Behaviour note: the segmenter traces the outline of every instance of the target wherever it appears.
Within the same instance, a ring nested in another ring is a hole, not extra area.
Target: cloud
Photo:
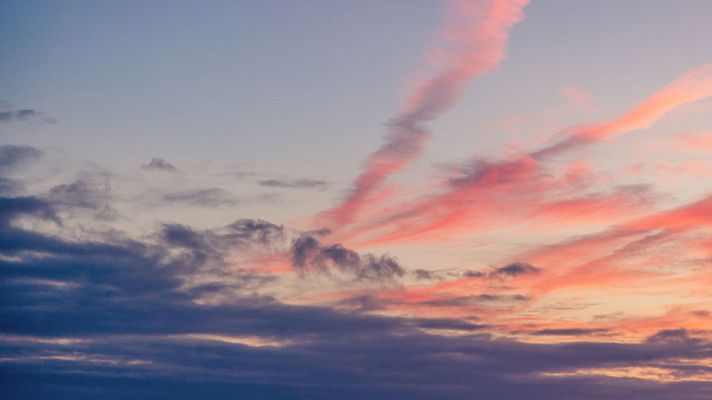
[[[593,108],[590,97],[587,92],[576,86],[572,85],[567,85],[560,88],[560,93],[564,100],[574,108],[585,111],[591,111]]]
[[[674,109],[709,93],[709,75],[704,68],[686,75],[615,118],[569,128],[553,144],[500,160],[479,159],[452,166],[434,193],[383,209],[374,202],[386,180],[418,158],[429,135],[428,124],[454,105],[469,79],[494,67],[502,59],[509,28],[520,19],[524,2],[454,2],[442,46],[435,51],[436,73],[412,91],[410,100],[388,125],[389,134],[383,147],[372,155],[345,202],[328,216],[374,235],[376,244],[427,236],[430,241],[467,230],[467,243],[446,242],[436,258],[528,260],[455,275],[417,268],[403,281],[407,269],[393,256],[367,253],[355,243],[336,239],[331,230],[300,231],[257,219],[242,219],[209,230],[179,223],[160,223],[153,232],[129,223],[139,234],[118,231],[124,223],[111,224],[111,231],[89,226],[73,212],[104,209],[112,196],[108,181],[87,177],[52,186],[40,195],[10,196],[23,185],[18,179],[0,178],[0,398],[138,398],[385,399],[558,399],[576,394],[576,399],[709,399],[712,388],[708,305],[712,248],[712,196],[672,209],[633,215],[650,200],[648,186],[615,186],[603,191],[589,182],[596,178],[584,164],[550,165],[559,156],[631,130],[646,128]],[[155,194],[165,203],[193,206],[235,205],[237,198],[219,187],[189,190]],[[552,233],[557,223],[592,221],[604,231],[573,238],[512,257],[504,253],[513,246],[537,245],[554,235],[580,234],[587,226]],[[42,154],[28,146],[0,146],[0,172],[13,173]],[[267,179],[258,184],[281,188],[319,187],[318,181]],[[670,300],[691,302],[650,318],[635,317],[631,311],[657,309]],[[600,329],[576,322],[596,314],[590,311],[608,313]],[[145,169],[176,171],[168,161],[153,158]],[[591,304],[586,296],[609,297],[601,309],[580,311]],[[532,224],[536,235],[511,236],[522,224]],[[414,249],[407,257],[428,266],[432,258],[417,259],[423,249]],[[470,247],[474,234],[488,234],[481,247]],[[511,333],[527,335],[541,344],[514,340]],[[288,266],[278,269],[269,264],[276,257]],[[557,295],[543,299],[543,293],[555,290]]]
[[[250,247],[256,247],[269,250],[281,248],[284,244],[288,234],[283,226],[272,224],[266,221],[250,219],[241,219],[219,229],[195,230],[187,225],[166,223],[162,224],[158,237],[163,245],[170,247],[186,249],[200,254],[204,257],[208,256],[221,259],[232,249],[238,249],[245,250]]]
[[[310,236],[296,238],[292,243],[291,250],[292,265],[300,271],[315,271],[327,273],[334,270],[344,272],[354,276],[357,280],[390,280],[404,275],[405,271],[395,258],[388,255],[377,256],[369,253],[362,256],[357,253],[338,244],[322,246],[317,239]]]
[[[9,195],[18,192],[24,188],[23,184],[20,180],[8,177],[9,176],[43,157],[44,153],[40,150],[34,147],[29,146],[7,145],[0,145],[0,195]]]
[[[502,267],[496,269],[490,273],[491,276],[512,277],[516,277],[521,275],[536,274],[540,272],[540,269],[529,264],[520,262],[515,262]]]
[[[362,295],[360,296],[350,297],[338,301],[334,304],[338,308],[344,308],[358,312],[368,312],[383,309],[384,305],[382,301],[374,296],[366,295]]]
[[[685,151],[694,152],[701,152],[706,153],[712,150],[712,131],[697,131],[693,132],[688,132],[675,135],[675,146]]]
[[[662,330],[647,338],[645,342],[656,344],[681,344],[694,343],[699,341],[699,339],[695,339],[689,336],[689,333],[686,329],[680,328],[676,329],[672,329]]]
[[[532,157],[538,159],[548,158],[558,154],[584,145],[603,140],[631,131],[648,128],[664,116],[680,106],[712,96],[712,63],[702,65],[685,73],[661,89],[655,92],[631,109],[618,117],[610,120],[597,123],[580,125],[567,129],[565,138],[548,146],[531,153]]]
[[[431,271],[423,269],[416,269],[416,270],[412,272],[414,273],[417,280],[426,280],[435,279],[436,275]]]
[[[482,278],[487,276],[487,274],[483,272],[479,271],[467,271],[463,273],[462,276],[466,278]]]
[[[56,222],[57,218],[54,207],[49,203],[41,199],[34,197],[0,197],[0,227],[7,227],[15,219],[19,216],[33,216],[37,218],[51,220]]]
[[[529,264],[521,262],[515,262],[496,268],[494,268],[488,271],[470,270],[466,271],[461,274],[461,278],[472,279],[494,279],[508,277],[516,277],[521,275],[536,274],[542,271],[538,268]]]
[[[233,194],[228,191],[221,188],[209,188],[207,189],[202,189],[165,193],[161,195],[162,202],[168,203],[183,204],[207,207],[224,206],[234,206],[239,204],[240,202]]]
[[[528,297],[520,294],[511,295],[497,294],[488,294],[483,294],[466,296],[442,296],[436,299],[425,301],[423,304],[436,307],[466,307],[479,305],[485,303],[513,303],[525,301],[529,299]]]
[[[178,171],[176,167],[168,161],[163,158],[157,157],[153,157],[149,163],[141,165],[141,168],[147,170],[173,172]]]
[[[611,119],[569,127],[561,132],[562,138],[532,151],[513,155],[503,160],[493,161],[477,157],[473,161],[454,167],[454,172],[446,181],[447,187],[439,193],[427,195],[400,205],[396,210],[361,224],[345,234],[348,238],[362,236],[375,231],[379,233],[360,244],[380,245],[417,240],[427,235],[431,238],[441,239],[489,222],[495,216],[521,221],[527,218],[541,218],[542,212],[554,223],[571,223],[580,218],[597,220],[629,214],[630,209],[646,209],[651,203],[650,197],[624,187],[617,187],[609,194],[583,192],[587,182],[575,171],[551,171],[549,163],[558,157],[584,147],[636,130],[648,128],[680,106],[712,96],[712,64],[704,64],[685,73],[617,117]],[[517,216],[512,213],[514,209],[522,210]],[[578,186],[576,191],[570,190],[575,182]]]
[[[230,232],[229,236],[234,239],[244,242],[258,243],[265,246],[281,242],[285,239],[286,234],[284,226],[273,224],[264,220],[252,219],[241,219],[229,225]]]
[[[48,118],[44,115],[45,114],[33,109],[18,109],[14,110],[0,111],[0,124],[5,123],[16,121],[23,121],[39,120],[43,122],[49,123],[53,123],[55,122],[52,118]]]
[[[710,213],[712,197],[708,196],[700,200],[670,209],[656,211],[622,222],[602,231],[566,240],[529,251],[523,256],[537,265],[547,265],[547,279],[541,279],[531,288],[540,294],[553,290],[562,290],[574,288],[634,285],[640,287],[647,285],[665,286],[669,283],[674,286],[684,284],[686,292],[699,285],[709,282],[709,278],[689,266],[700,265],[701,260],[707,260],[712,252],[712,240],[706,231],[712,224]],[[673,273],[668,270],[672,266],[678,269],[675,273],[686,271],[692,277],[685,279],[675,279]]]
[[[24,187],[22,183],[18,180],[4,177],[0,176],[0,196],[4,196],[9,195],[15,193],[19,191]]]
[[[33,161],[40,159],[43,155],[42,151],[30,146],[0,145],[0,174],[6,174],[14,171],[24,166]]]
[[[208,248],[203,236],[187,226],[179,224],[163,224],[162,231],[161,233],[163,238],[168,245],[192,249],[195,250],[204,250]]]
[[[102,183],[95,179],[88,178],[76,180],[70,183],[55,185],[49,191],[49,198],[54,202],[66,206],[82,208],[93,208],[106,207],[110,196],[110,185],[108,180],[104,179]]]
[[[285,179],[266,179],[258,181],[259,185],[266,187],[282,188],[297,189],[320,189],[326,187],[330,183],[322,180],[308,179],[287,180]]]
[[[477,324],[458,319],[446,319],[415,319],[414,324],[416,327],[428,329],[454,330],[461,331],[479,331],[486,327],[485,325]]]
[[[662,365],[681,377],[702,366],[712,349],[702,341],[668,340],[688,336],[687,332],[662,332],[643,343],[532,344],[488,337],[488,325],[472,319],[365,315],[383,302],[369,295],[342,305],[360,312],[342,311],[326,307],[287,304],[259,290],[277,277],[247,271],[226,260],[227,251],[284,241],[285,228],[260,220],[240,220],[218,229],[200,230],[184,225],[164,224],[156,234],[134,239],[118,234],[95,235],[92,240],[62,238],[14,224],[23,215],[55,222],[54,209],[68,206],[35,197],[0,198],[0,299],[0,381],[0,395],[4,398],[46,397],[75,399],[103,397],[124,398],[147,396],[154,398],[221,398],[227,393],[270,399],[342,397],[385,399],[469,399],[474,397],[546,399],[575,389],[580,399],[668,398],[683,392],[688,399],[703,398],[709,393],[710,383],[666,383],[598,377],[550,377],[544,373],[627,365]],[[355,272],[363,268],[375,278],[399,269],[376,257],[362,256],[338,245],[325,245],[305,236],[296,243],[304,267],[319,260],[354,268],[357,255],[360,262]],[[503,295],[477,294],[477,301],[501,301]],[[499,270],[520,273],[531,268],[505,266]],[[371,262],[382,262],[382,268],[373,268]],[[678,359],[690,360],[684,366],[674,361]]]
[[[594,328],[590,329],[578,328],[560,328],[556,329],[546,329],[524,332],[531,335],[546,336],[588,336],[592,334],[604,333],[608,331],[608,329],[602,328]]]
[[[411,89],[410,97],[400,113],[388,123],[388,133],[382,146],[368,157],[362,171],[354,181],[352,190],[343,202],[321,216],[338,225],[350,224],[363,207],[368,204],[374,191],[392,175],[398,172],[414,161],[422,152],[424,144],[430,135],[426,123],[436,119],[455,105],[468,83],[475,77],[495,68],[504,57],[510,29],[523,18],[523,10],[528,0],[493,0],[482,2],[470,2],[462,0],[449,2],[447,22],[440,32],[433,56],[441,65],[432,77],[421,82]]]

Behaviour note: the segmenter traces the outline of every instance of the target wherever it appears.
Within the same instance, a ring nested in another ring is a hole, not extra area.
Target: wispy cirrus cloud
[[[618,135],[636,130],[648,128],[667,114],[680,106],[707,98],[712,96],[712,64],[705,64],[685,73],[661,89],[649,96],[630,110],[614,119],[597,123],[581,125],[570,128],[565,131],[566,135],[564,139],[529,154],[536,159],[545,159],[583,145],[607,139]]]
[[[258,181],[259,186],[275,188],[298,189],[322,189],[330,185],[330,183],[326,181],[317,179],[307,179],[309,178],[297,179],[271,178],[273,179],[264,179]]]
[[[403,169],[422,153],[424,144],[430,134],[426,125],[454,106],[467,84],[475,77],[495,68],[504,57],[510,29],[523,18],[523,9],[529,0],[489,0],[473,2],[456,0],[448,3],[446,23],[440,32],[432,56],[438,65],[437,72],[430,78],[418,83],[413,89],[401,112],[388,123],[389,131],[382,146],[368,157],[362,171],[354,181],[352,190],[342,203],[321,215],[327,222],[339,225],[351,223],[362,207],[369,202],[369,197],[389,177]]]
[[[563,131],[563,138],[535,150],[499,161],[491,161],[478,158],[455,169],[456,173],[447,179],[447,187],[442,192],[405,202],[396,212],[377,217],[354,228],[346,237],[360,236],[372,231],[386,231],[364,242],[368,244],[394,243],[413,240],[426,234],[433,238],[475,228],[485,222],[487,227],[494,216],[514,217],[512,210],[519,210],[515,217],[519,220],[548,214],[553,220],[560,212],[569,222],[581,217],[586,218],[618,217],[629,209],[643,209],[653,199],[645,193],[644,187],[620,187],[609,193],[585,193],[585,186],[576,185],[576,181],[585,184],[586,171],[564,172],[550,170],[548,166],[551,161],[575,150],[632,131],[647,128],[679,106],[712,96],[712,64],[705,64],[684,74],[618,117],[600,122],[574,126]]]

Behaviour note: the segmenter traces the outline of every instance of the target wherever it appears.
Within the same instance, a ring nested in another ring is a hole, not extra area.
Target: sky
[[[335,399],[708,399],[712,384],[712,97],[712,2],[701,0],[580,0],[206,1],[0,1],[0,397],[75,399]]]

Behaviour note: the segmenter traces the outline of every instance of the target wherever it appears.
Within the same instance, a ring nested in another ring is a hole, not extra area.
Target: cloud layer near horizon
[[[664,146],[683,152],[685,163],[653,153],[653,146],[623,151],[652,154],[611,165],[593,161],[589,153],[606,146],[632,146],[621,141],[636,134],[647,145],[651,128],[712,97],[712,63],[690,68],[617,112],[551,131],[549,139],[512,149],[505,157],[474,154],[469,160],[436,166],[427,184],[412,190],[388,185],[422,156],[436,120],[455,107],[471,80],[494,70],[503,61],[513,27],[524,19],[525,0],[455,1],[447,3],[443,23],[426,55],[426,77],[407,89],[407,100],[389,123],[383,145],[371,153],[337,204],[303,215],[295,199],[327,192],[338,183],[318,176],[267,173],[213,165],[196,167],[151,155],[121,174],[90,162],[73,171],[53,146],[0,145],[0,398],[111,398],[414,399],[661,399],[708,399],[712,384],[712,197],[706,182],[712,167],[704,162],[710,141],[708,129],[670,132]],[[2,127],[47,119],[42,112],[30,108],[0,112]],[[664,190],[663,174],[697,185],[701,195]],[[587,93],[571,85],[562,92],[581,109],[593,108]],[[273,218],[276,209],[289,218]]]
[[[88,240],[69,240],[23,227],[21,221],[37,220],[62,225],[61,215],[76,205],[53,202],[50,197],[2,197],[0,236],[2,295],[0,334],[3,397],[50,395],[55,398],[87,398],[91,396],[179,398],[227,392],[261,394],[267,398],[327,398],[348,391],[353,398],[404,396],[415,399],[468,398],[476,394],[514,400],[526,393],[533,400],[575,390],[585,399],[645,397],[662,399],[684,390],[688,399],[703,398],[710,386],[698,381],[712,352],[707,342],[682,329],[657,332],[641,343],[621,344],[614,343],[538,344],[496,339],[487,333],[487,322],[464,318],[379,316],[315,305],[290,305],[260,291],[286,276],[267,273],[227,264],[228,254],[237,249],[244,254],[272,249],[297,234],[290,250],[295,268],[303,270],[307,263],[331,262],[346,266],[356,279],[391,279],[391,275],[373,274],[353,267],[373,268],[374,256],[364,265],[351,250],[337,247],[323,248],[309,236],[264,221],[240,220],[217,230],[201,231],[180,225],[164,225],[149,239],[132,239],[111,231]],[[615,371],[627,368],[662,370],[676,378],[673,384],[637,382],[616,378]],[[519,263],[491,270],[490,279],[515,279],[540,272],[535,266]],[[593,333],[582,329],[537,330],[533,335],[584,335]],[[480,296],[480,301],[499,301],[495,296]],[[605,370],[595,376],[586,376],[586,370]],[[382,379],[384,365],[388,365],[388,379]],[[187,375],[182,384],[176,384],[177,377]],[[302,274],[301,281],[312,279]]]

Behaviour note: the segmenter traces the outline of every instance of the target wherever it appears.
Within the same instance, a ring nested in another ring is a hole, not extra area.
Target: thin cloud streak
[[[600,211],[617,216],[616,208],[624,210],[636,204],[645,204],[645,198],[640,197],[641,192],[624,188],[611,194],[610,201],[599,202],[600,196],[573,197],[565,190],[572,187],[572,183],[566,175],[560,181],[550,179],[545,163],[568,152],[624,133],[647,128],[678,107],[693,102],[712,96],[712,62],[691,70],[647,98],[627,112],[614,119],[597,123],[575,126],[564,131],[566,135],[563,139],[534,151],[502,161],[494,162],[477,159],[462,168],[459,176],[449,178],[447,189],[439,194],[404,204],[399,211],[354,228],[344,236],[352,239],[373,231],[387,229],[383,233],[362,243],[368,245],[391,243],[402,243],[425,234],[448,233],[453,234],[472,227],[475,220],[503,209],[510,216],[513,209],[523,207],[533,211],[524,215],[537,216],[540,209],[555,217],[559,208],[567,218],[591,215],[589,210]],[[578,210],[572,212],[572,206]]]
[[[440,116],[455,105],[467,84],[475,77],[494,69],[504,57],[510,29],[523,18],[523,9],[529,0],[493,0],[485,2],[470,2],[458,0],[449,2],[447,23],[440,33],[438,46],[433,55],[443,65],[433,77],[420,83],[414,88],[403,110],[389,122],[389,131],[382,146],[369,156],[361,173],[354,181],[352,191],[342,203],[321,215],[321,219],[325,219],[332,225],[338,226],[351,223],[363,207],[370,202],[370,195],[392,175],[398,172],[414,161],[422,153],[424,144],[430,135],[426,124]]]

